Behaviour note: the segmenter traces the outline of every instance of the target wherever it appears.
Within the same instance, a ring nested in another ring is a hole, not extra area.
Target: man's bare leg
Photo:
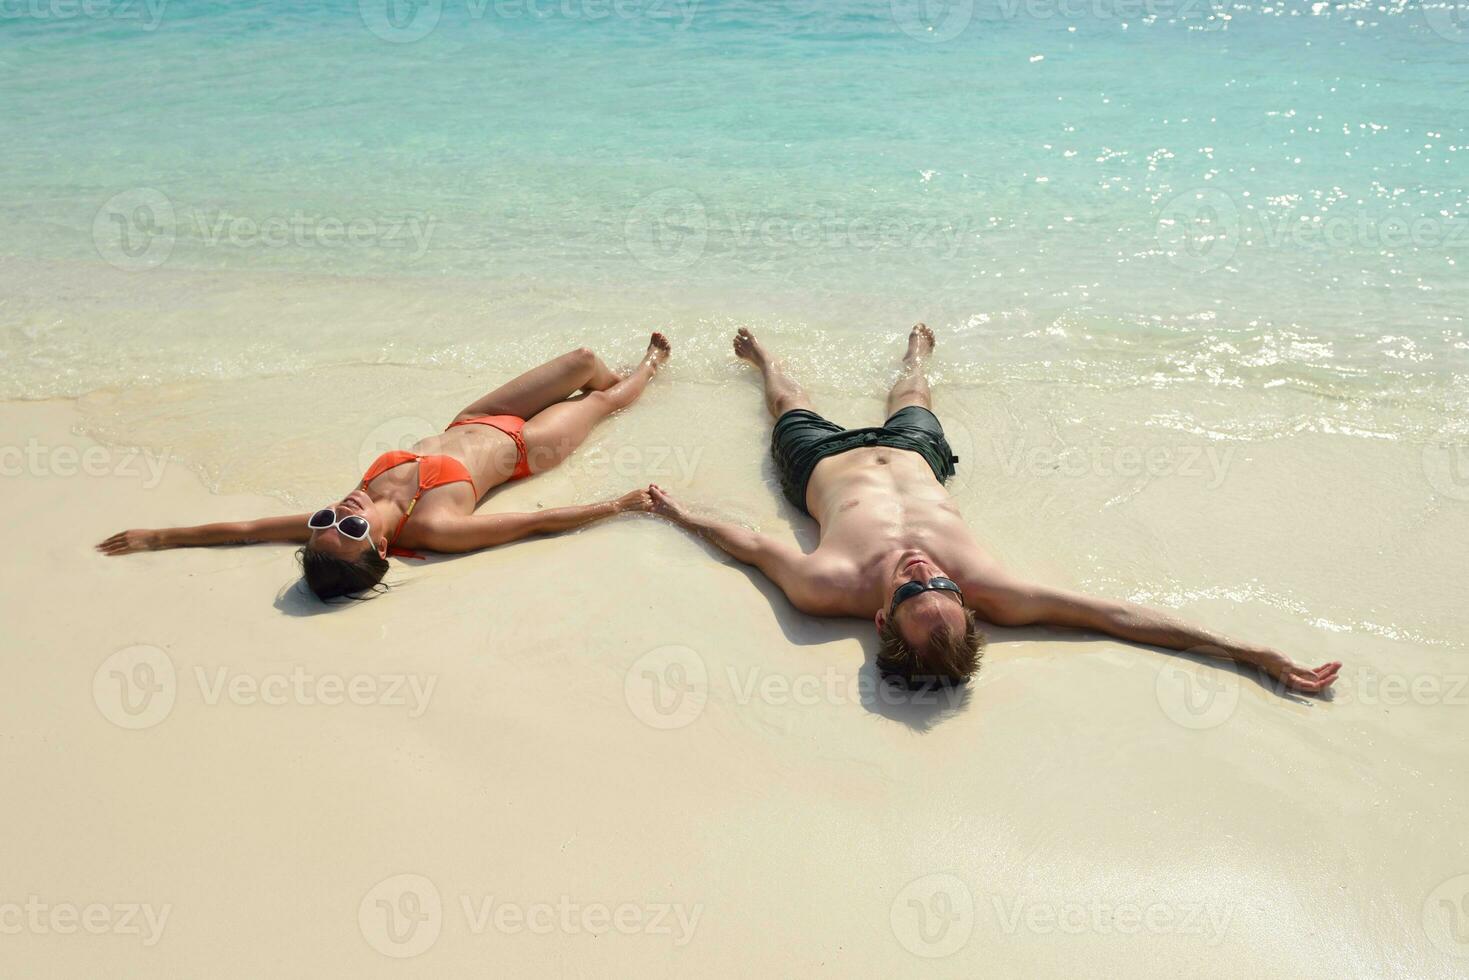
[[[811,403],[804,390],[786,375],[781,364],[768,355],[763,346],[748,329],[740,328],[734,339],[734,350],[737,356],[748,361],[761,370],[763,376],[767,407],[773,417],[778,418],[786,412],[796,409],[811,409]]]
[[[935,345],[933,332],[924,323],[918,323],[911,329],[907,350],[903,359],[903,368],[887,399],[888,418],[901,409],[912,406],[931,409],[930,392],[925,373],[925,365]]]

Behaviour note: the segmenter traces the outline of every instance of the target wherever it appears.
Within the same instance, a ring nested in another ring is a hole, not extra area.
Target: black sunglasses
[[[953,593],[962,606],[963,600],[962,591],[956,582],[944,577],[934,577],[926,583],[915,581],[906,582],[894,592],[890,608],[889,615],[893,615],[900,604],[925,592],[932,591],[940,591]]]
[[[365,540],[370,532],[370,524],[366,519],[358,515],[347,515],[339,519],[337,518],[335,508],[327,507],[312,514],[308,521],[308,527],[313,530],[324,530],[334,527],[345,537],[355,540]]]

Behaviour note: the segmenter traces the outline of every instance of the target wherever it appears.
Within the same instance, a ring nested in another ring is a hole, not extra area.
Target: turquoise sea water
[[[819,337],[829,357],[860,361],[920,317],[953,337],[950,380],[1014,379],[1122,386],[1194,383],[1259,392],[1286,385],[1365,412],[1338,412],[1339,427],[1437,438],[1459,430],[1469,378],[1469,124],[1469,19],[1461,3],[1323,3],[1208,0],[846,0],[604,0],[363,0],[359,3],[5,0],[0,35],[6,175],[0,186],[0,396],[32,397],[363,363],[492,365],[518,337],[572,338],[657,325],[709,340],[705,364],[689,359],[690,378],[711,373],[732,317]]]

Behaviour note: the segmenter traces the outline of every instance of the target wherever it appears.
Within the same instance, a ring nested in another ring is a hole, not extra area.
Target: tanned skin
[[[656,485],[650,486],[654,513],[703,537],[739,561],[757,568],[778,585],[796,608],[812,615],[867,618],[882,629],[894,591],[906,582],[948,577],[963,589],[963,602],[981,619],[1000,626],[1044,625],[1083,629],[1135,643],[1214,656],[1261,669],[1289,689],[1313,694],[1332,685],[1342,664],[1330,661],[1313,670],[1273,648],[1234,641],[1141,605],[1086,595],[1023,579],[1002,566],[978,542],[947,491],[918,452],[871,446],[825,458],[815,467],[807,489],[806,506],[821,527],[818,547],[806,555],[791,541],[773,538],[733,523],[697,515]],[[927,591],[897,607],[894,626],[907,644],[919,648],[940,624],[962,633],[965,619],[953,592]],[[749,330],[741,329],[734,338],[734,352],[762,373],[768,411],[775,418],[792,409],[813,407],[807,396]],[[911,330],[900,376],[887,398],[888,415],[908,406],[931,407],[925,365],[934,348],[934,333],[921,322]]]
[[[647,490],[639,489],[604,502],[519,513],[476,514],[479,497],[512,478],[518,450],[509,435],[482,424],[452,428],[419,441],[412,450],[422,455],[447,454],[465,465],[475,484],[452,483],[425,491],[414,506],[419,481],[418,464],[394,467],[330,504],[340,517],[350,514],[367,518],[371,532],[367,540],[348,539],[335,529],[309,530],[305,514],[184,527],[127,530],[116,533],[95,546],[108,556],[171,548],[260,543],[299,543],[349,560],[370,549],[386,556],[391,532],[402,526],[396,546],[420,551],[463,553],[517,541],[531,536],[566,531],[627,512],[646,512],[652,506]],[[641,362],[624,376],[613,371],[589,348],[579,348],[522,374],[467,406],[453,421],[487,415],[514,415],[526,420],[522,433],[532,474],[555,467],[580,445],[602,419],[635,403],[672,351],[663,333],[653,333]],[[412,521],[402,523],[411,505]]]

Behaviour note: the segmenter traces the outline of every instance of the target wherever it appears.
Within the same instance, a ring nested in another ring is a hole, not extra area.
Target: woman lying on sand
[[[612,371],[589,349],[582,348],[528,371],[463,409],[443,433],[420,440],[411,451],[390,451],[377,458],[352,493],[314,513],[190,527],[124,530],[96,546],[107,556],[179,547],[275,542],[304,543],[298,554],[306,583],[319,598],[355,595],[376,588],[388,570],[388,554],[412,554],[412,549],[448,553],[469,552],[537,534],[568,530],[623,512],[650,510],[649,492],[639,489],[612,501],[526,513],[474,514],[479,499],[492,488],[554,467],[582,443],[596,422],[636,401],[671,351],[665,336],[654,332],[642,362],[624,378]]]

